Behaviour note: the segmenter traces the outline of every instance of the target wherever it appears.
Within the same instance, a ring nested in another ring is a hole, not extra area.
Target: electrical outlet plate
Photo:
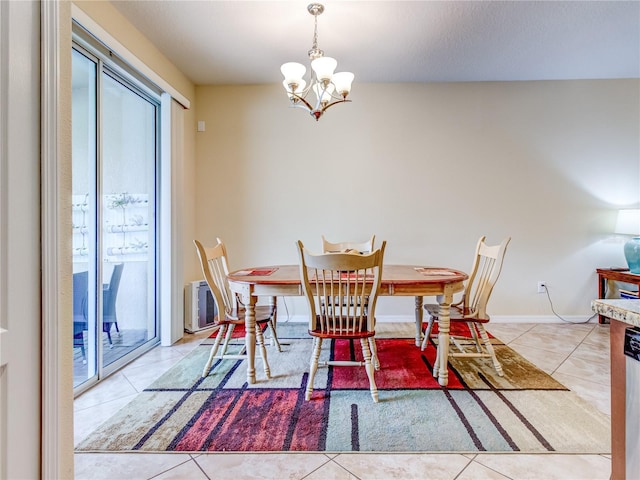
[[[538,293],[544,293],[546,289],[546,282],[544,281],[539,281],[537,285],[537,289]]]

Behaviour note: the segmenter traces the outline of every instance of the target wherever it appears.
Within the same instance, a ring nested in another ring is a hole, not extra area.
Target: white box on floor
[[[185,311],[184,312],[184,330],[189,333],[192,333],[213,327],[215,317],[217,314],[217,309],[211,293],[206,281],[202,280],[188,283],[185,287],[184,298]]]

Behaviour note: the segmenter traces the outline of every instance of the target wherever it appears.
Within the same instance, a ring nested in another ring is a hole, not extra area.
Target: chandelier
[[[310,80],[308,84],[304,79],[306,67],[300,63],[292,62],[285,63],[281,67],[281,71],[284,77],[283,85],[286,91],[292,106],[304,109],[310,113],[317,121],[329,107],[339,103],[350,102],[347,97],[350,92],[354,74],[350,72],[343,72],[333,73],[338,63],[334,58],[324,56],[324,52],[318,48],[317,39],[317,17],[324,12],[324,5],[317,3],[308,4],[307,10],[314,16],[314,33],[312,47],[308,52],[311,65]],[[316,97],[316,101],[312,104],[311,99],[307,99],[308,95],[312,89]]]

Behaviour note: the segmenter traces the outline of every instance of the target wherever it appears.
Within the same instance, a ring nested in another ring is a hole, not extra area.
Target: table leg
[[[438,382],[442,386],[448,386],[448,354],[450,338],[450,307],[452,300],[452,293],[446,293],[443,295],[438,297],[439,306],[438,329],[439,327],[438,338],[439,368]]]
[[[247,382],[250,384],[256,384],[255,359],[256,329],[255,308],[257,297],[250,295],[248,299],[243,299],[245,302],[245,342],[247,358]]]
[[[422,333],[421,329],[423,318],[423,296],[415,296],[415,311],[416,333],[415,342],[416,346],[421,347],[421,339]]]

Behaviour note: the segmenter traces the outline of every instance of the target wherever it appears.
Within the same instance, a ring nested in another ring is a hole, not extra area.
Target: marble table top
[[[593,300],[591,305],[593,311],[608,318],[620,321],[633,326],[640,326],[640,300],[628,299],[596,299],[598,300]]]

